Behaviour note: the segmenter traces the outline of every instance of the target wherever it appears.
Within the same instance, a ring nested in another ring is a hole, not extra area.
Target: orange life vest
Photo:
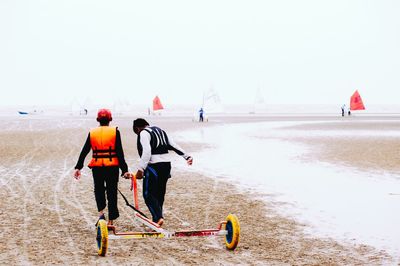
[[[119,164],[117,156],[115,147],[116,139],[116,127],[102,126],[90,130],[90,141],[93,153],[92,154],[92,158],[88,166],[91,168],[96,167],[118,166]]]

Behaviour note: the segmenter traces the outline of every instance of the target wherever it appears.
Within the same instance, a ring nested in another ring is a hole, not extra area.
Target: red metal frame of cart
[[[111,225],[107,226],[105,221],[101,220],[97,228],[97,242],[99,250],[98,254],[104,257],[108,246],[108,239],[132,239],[155,238],[169,238],[209,236],[225,236],[225,242],[228,249],[234,250],[238,244],[240,231],[240,226],[236,216],[232,214],[229,214],[226,221],[221,221],[216,229],[188,230],[171,232],[162,228],[156,223],[149,219],[139,210],[137,194],[137,184],[136,177],[133,175],[131,186],[133,193],[134,202],[135,206],[130,205],[125,197],[121,192],[121,194],[126,202],[134,211],[134,219],[152,230],[152,232],[118,232],[115,226]]]

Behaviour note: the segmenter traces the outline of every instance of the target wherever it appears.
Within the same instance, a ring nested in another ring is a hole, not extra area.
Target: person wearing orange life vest
[[[112,225],[114,220],[119,217],[119,213],[117,205],[117,198],[119,175],[119,167],[126,179],[132,177],[128,171],[128,167],[125,161],[121,140],[120,133],[117,127],[110,127],[109,124],[112,119],[111,111],[107,109],[100,109],[97,116],[97,120],[100,124],[99,127],[91,129],[84,146],[81,152],[77,163],[75,167],[74,177],[79,181],[81,174],[80,170],[83,168],[84,161],[88,153],[92,150],[92,158],[88,166],[92,169],[94,182],[94,192],[99,215],[99,219],[105,219],[104,210],[107,204],[105,194],[107,194],[109,220],[108,224]]]

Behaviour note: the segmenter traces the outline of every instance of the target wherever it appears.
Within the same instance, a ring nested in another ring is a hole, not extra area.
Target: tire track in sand
[[[68,247],[67,248],[70,260],[73,258],[74,264],[80,264],[81,260],[79,256],[80,251],[79,245],[76,244],[76,240],[74,236],[77,236],[70,229],[74,230],[74,228],[82,226],[82,223],[75,224],[70,220],[76,220],[74,216],[76,216],[75,209],[81,214],[80,217],[84,219],[88,227],[91,222],[91,220],[88,214],[78,200],[76,196],[75,183],[72,176],[71,166],[72,164],[72,157],[76,152],[73,145],[71,145],[69,151],[63,155],[64,157],[60,166],[57,167],[58,170],[56,176],[57,179],[53,188],[53,206],[58,218],[58,222],[62,228],[67,229],[64,233],[64,240]],[[62,135],[59,135],[56,141],[61,142],[63,139]]]

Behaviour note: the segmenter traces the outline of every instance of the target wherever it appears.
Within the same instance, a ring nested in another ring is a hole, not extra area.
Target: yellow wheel
[[[101,256],[105,256],[107,251],[108,245],[108,230],[106,220],[100,219],[97,225],[97,235],[96,239],[98,248],[98,255]]]
[[[239,242],[240,234],[240,225],[237,216],[232,214],[229,214],[226,219],[227,222],[225,226],[225,229],[227,232],[225,239],[226,248],[229,250],[234,250],[237,246]]]

